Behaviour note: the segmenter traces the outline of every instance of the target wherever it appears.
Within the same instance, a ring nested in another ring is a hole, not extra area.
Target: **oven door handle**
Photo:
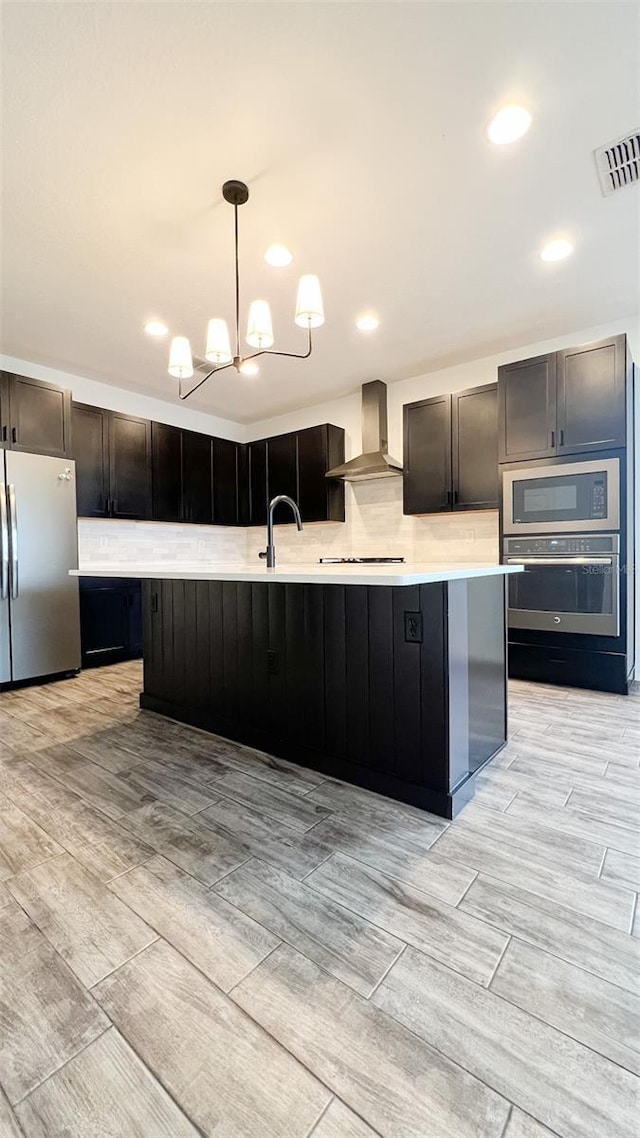
[[[613,557],[561,557],[555,558],[535,557],[531,558],[521,557],[510,557],[506,559],[506,564],[539,565],[554,565],[558,566],[567,565],[613,565],[614,561]]]

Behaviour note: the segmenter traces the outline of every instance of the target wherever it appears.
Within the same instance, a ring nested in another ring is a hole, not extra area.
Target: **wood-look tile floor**
[[[38,1138],[543,1138],[638,1138],[640,1053],[640,921],[635,907],[640,883],[640,696],[621,697],[518,683],[511,684],[511,738],[507,748],[479,778],[476,798],[453,823],[138,710],[141,666],[136,662],[84,673],[75,679],[0,694],[0,1135]]]

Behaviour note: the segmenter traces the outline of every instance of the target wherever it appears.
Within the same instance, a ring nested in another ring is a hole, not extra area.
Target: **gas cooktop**
[[[320,557],[319,564],[396,564],[405,562],[405,557],[355,557],[325,558]]]

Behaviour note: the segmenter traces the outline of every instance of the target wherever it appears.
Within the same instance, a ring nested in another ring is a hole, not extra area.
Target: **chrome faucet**
[[[295,501],[287,495],[277,495],[270,502],[268,511],[267,532],[267,548],[259,553],[259,558],[266,558],[267,568],[275,568],[276,557],[273,530],[273,515],[275,507],[281,503],[285,503],[290,506],[295,518],[298,531],[302,531],[303,525],[299,509]]]

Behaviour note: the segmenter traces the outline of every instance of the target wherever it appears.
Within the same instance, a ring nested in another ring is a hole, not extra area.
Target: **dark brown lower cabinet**
[[[137,658],[142,655],[142,615],[141,582],[129,579],[80,577],[80,609],[82,666],[86,668],[118,662],[126,659]]]
[[[144,707],[448,817],[453,816],[473,794],[475,772],[504,745],[506,734],[506,686],[504,577],[498,576],[403,587],[172,580],[144,582]]]

